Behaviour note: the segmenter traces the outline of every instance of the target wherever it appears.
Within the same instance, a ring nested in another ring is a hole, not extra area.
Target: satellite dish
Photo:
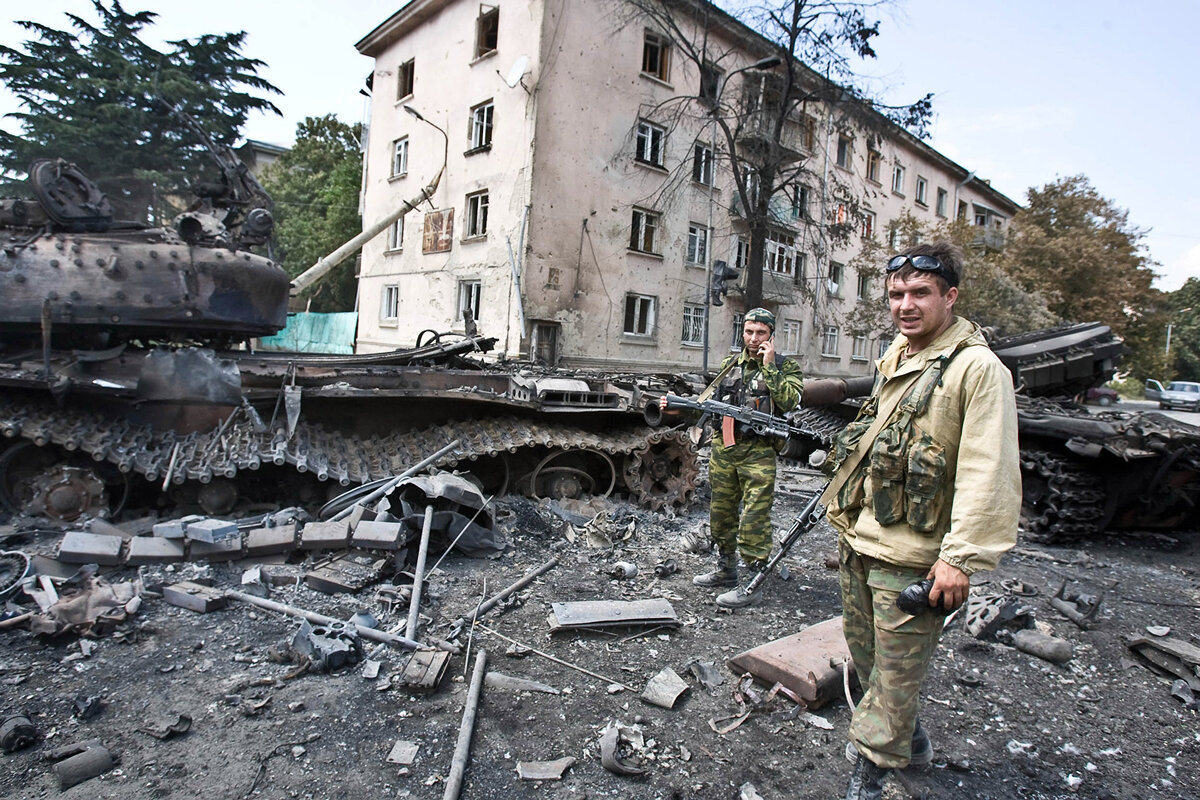
[[[529,59],[523,55],[518,57],[509,70],[505,79],[506,84],[511,88],[515,88],[520,82],[526,71]]]

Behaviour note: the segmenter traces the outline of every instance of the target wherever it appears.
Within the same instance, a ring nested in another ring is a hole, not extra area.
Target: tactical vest
[[[746,380],[743,366],[735,365],[730,369],[721,382],[717,393],[720,400],[731,405],[744,406],[775,415],[775,406],[765,379],[761,369],[755,371],[755,375],[750,381]],[[775,354],[775,367],[781,368],[785,360],[784,356]]]
[[[932,360],[914,382],[875,439],[866,458],[866,467],[858,466],[837,493],[839,506],[846,510],[861,507],[865,498],[866,476],[870,475],[872,488],[871,502],[877,523],[885,526],[904,521],[915,531],[932,535],[948,497],[942,490],[947,470],[944,447],[915,424],[926,411],[935,388],[939,385],[951,360],[968,345],[964,340],[952,352]],[[880,374],[869,399],[861,408],[855,420],[837,436],[826,467],[832,477],[857,448],[862,437],[874,423],[878,413],[879,393],[883,379]]]

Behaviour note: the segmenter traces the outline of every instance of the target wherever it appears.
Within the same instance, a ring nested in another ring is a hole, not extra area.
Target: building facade
[[[708,48],[721,54],[720,67],[705,72],[681,56],[678,41],[626,0],[542,0],[498,6],[451,0],[413,0],[358,43],[359,51],[376,59],[365,160],[364,219],[373,222],[418,194],[446,160],[445,174],[431,200],[364,247],[359,288],[358,349],[367,352],[412,345],[423,330],[465,330],[465,314],[498,343],[494,355],[566,366],[642,371],[690,371],[716,363],[739,342],[742,299],[737,278],[717,293],[711,277],[736,273],[744,280],[750,240],[728,167],[728,148],[697,97],[739,112],[739,147],[753,145],[754,105],[770,94],[770,70],[750,68],[772,52],[769,43],[703,1],[694,6],[709,13]],[[778,349],[799,358],[808,375],[861,375],[891,335],[878,321],[883,307],[882,272],[863,257],[905,246],[903,221],[933,223],[958,217],[979,225],[979,241],[998,245],[1017,206],[966,170],[883,118],[861,124],[832,104],[812,103],[790,117],[782,140],[793,156],[797,178],[772,196],[762,300],[778,314]]]

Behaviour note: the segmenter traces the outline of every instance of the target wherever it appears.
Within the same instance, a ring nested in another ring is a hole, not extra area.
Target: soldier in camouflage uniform
[[[772,441],[738,429],[736,422],[726,416],[713,434],[709,471],[711,489],[710,528],[718,553],[717,570],[694,577],[693,584],[706,587],[735,587],[717,596],[718,605],[734,608],[760,603],[763,590],[747,591],[747,585],[764,566],[772,550],[771,510],[774,496],[777,451]],[[776,354],[774,344],[775,316],[764,308],[754,308],[743,316],[743,351],[724,360],[718,377],[715,400],[779,414],[792,410],[798,405],[802,388],[800,367],[795,361]],[[737,561],[739,553],[749,572],[739,585]]]
[[[844,633],[864,694],[851,719],[847,757],[856,763],[847,791],[846,800],[878,800],[890,769],[931,763],[933,746],[917,718],[919,691],[945,619],[939,614],[908,615],[895,606],[898,594],[910,584],[932,578],[928,604],[953,610],[966,601],[973,572],[994,568],[1002,554],[1015,543],[1021,498],[1015,404],[1011,375],[990,351],[977,325],[953,315],[962,255],[952,244],[940,243],[915,247],[889,261],[885,283],[892,317],[900,333],[876,365],[880,376],[856,420],[836,440],[829,461],[833,479],[823,496],[831,523],[838,532]]]

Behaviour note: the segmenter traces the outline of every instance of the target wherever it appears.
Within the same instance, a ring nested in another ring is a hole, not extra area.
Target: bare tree
[[[677,95],[646,111],[645,118],[661,120],[669,128],[690,128],[700,145],[705,131],[714,130],[708,156],[698,150],[695,159],[710,158],[710,164],[728,170],[735,186],[731,211],[741,218],[750,246],[742,288],[746,308],[762,304],[764,294],[763,278],[770,232],[784,225],[798,229],[819,259],[832,248],[845,243],[860,222],[856,192],[826,171],[827,159],[815,157],[837,142],[838,131],[864,131],[869,138],[882,136],[898,124],[924,139],[931,110],[931,94],[906,107],[886,106],[870,98],[854,67],[859,60],[874,57],[871,41],[879,34],[879,22],[870,16],[887,3],[869,0],[783,0],[743,4],[734,17],[706,0],[623,0],[618,14],[624,23],[642,23],[666,36],[677,66],[689,72],[698,91],[691,95]],[[733,76],[741,74],[740,91],[726,91]],[[669,193],[680,181],[668,180],[658,194]],[[819,284],[814,284],[810,297],[819,296]],[[820,198],[807,196],[813,188],[820,190]],[[817,210],[803,207],[818,199]],[[681,168],[698,168],[694,160]]]

